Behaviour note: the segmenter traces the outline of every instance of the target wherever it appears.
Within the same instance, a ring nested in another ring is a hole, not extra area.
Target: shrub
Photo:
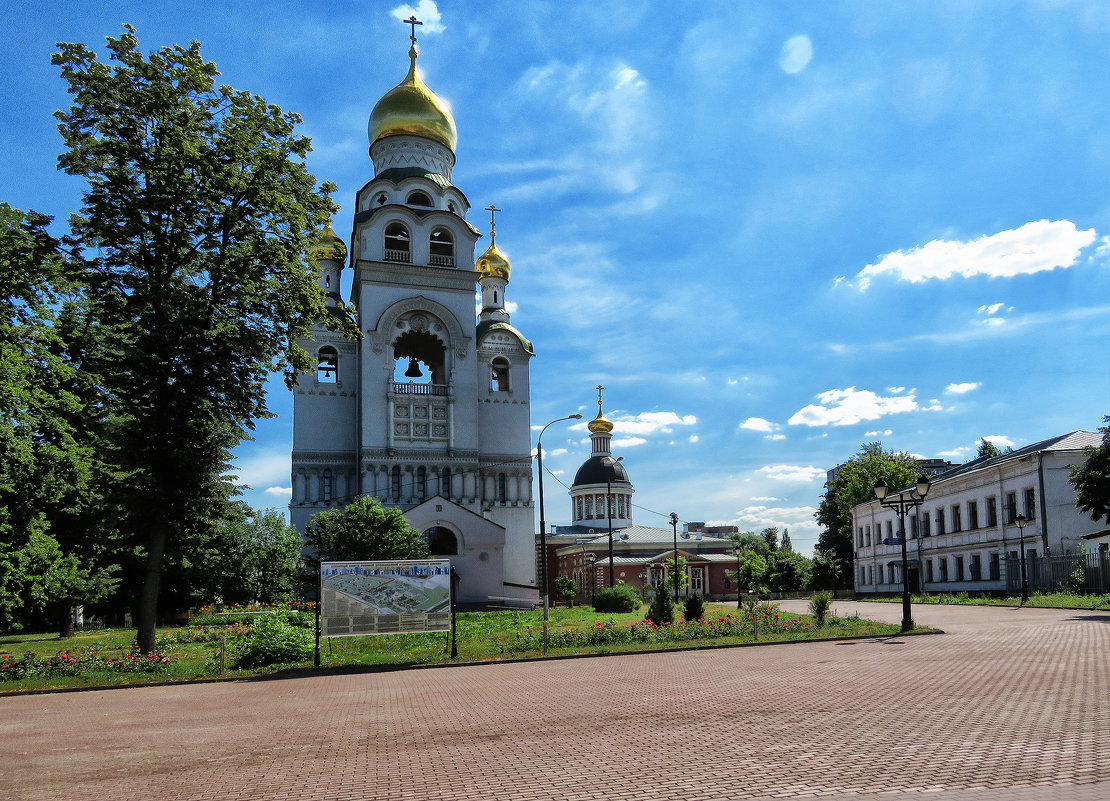
[[[814,594],[809,603],[809,607],[810,613],[815,617],[815,624],[817,628],[824,628],[826,619],[831,607],[832,595],[829,591],[822,591]]]
[[[657,626],[661,626],[673,622],[674,612],[674,605],[669,591],[665,587],[659,586],[656,591],[649,608],[646,618]]]
[[[239,655],[236,664],[239,668],[249,668],[277,664],[306,662],[313,654],[314,646],[312,633],[307,629],[290,624],[279,616],[266,616],[254,622],[249,631],[236,646]]]
[[[637,612],[643,605],[642,599],[636,590],[623,583],[616,586],[602,588],[596,591],[594,597],[594,612],[620,613]]]
[[[705,605],[702,597],[699,593],[694,593],[687,598],[684,603],[683,612],[684,619],[689,622],[704,618]]]

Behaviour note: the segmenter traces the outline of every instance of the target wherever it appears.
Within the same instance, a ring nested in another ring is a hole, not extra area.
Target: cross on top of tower
[[[411,29],[410,36],[411,43],[416,45],[415,27],[424,23],[418,20],[413,13],[408,20],[402,20],[403,24],[409,24]]]
[[[602,401],[603,386],[598,384],[597,388],[598,392],[598,396],[599,416],[600,416],[602,408],[602,404],[603,400]]]
[[[485,210],[489,211],[491,215],[491,236],[495,234],[495,212],[503,211],[492,204],[490,206],[485,208]]]

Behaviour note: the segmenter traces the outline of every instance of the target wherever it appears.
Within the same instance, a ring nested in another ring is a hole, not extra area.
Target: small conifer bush
[[[606,587],[596,590],[594,597],[594,612],[620,613],[637,612],[644,604],[637,590],[622,583],[612,587]]]
[[[647,615],[647,619],[659,627],[666,624],[672,623],[674,618],[674,604],[670,594],[664,586],[656,589],[655,595],[649,607]]]
[[[704,598],[699,593],[695,593],[686,598],[683,609],[683,613],[684,619],[688,622],[704,619],[705,609]]]

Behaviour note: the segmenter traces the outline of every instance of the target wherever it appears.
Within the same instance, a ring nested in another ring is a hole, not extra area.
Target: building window
[[[443,527],[434,527],[425,532],[424,536],[429,548],[430,553],[434,556],[453,555],[458,555],[458,547],[457,540],[453,532]]]
[[[857,529],[856,544],[857,548],[863,547],[863,529],[860,525]]]
[[[964,581],[964,556],[955,556],[955,581]]]
[[[581,496],[574,499],[574,519],[577,520],[583,519],[584,515],[583,504],[583,500]]]
[[[491,363],[491,391],[506,392],[510,390],[510,366],[507,359],[499,356],[493,359]]]
[[[968,527],[972,530],[979,528],[978,511],[977,501],[968,501]]]
[[[936,533],[938,536],[945,535],[945,527],[944,508],[937,508],[935,511]]]
[[[1035,490],[1032,488],[1028,488],[1024,490],[1024,503],[1025,517],[1030,520],[1036,519],[1035,505]]]
[[[888,564],[887,567],[888,584],[895,584],[895,569],[893,564]]]
[[[401,496],[400,467],[395,465],[391,470],[390,477],[391,484],[390,491],[392,500],[395,502],[399,501]]]
[[[871,528],[869,524],[865,528],[865,545],[870,547],[871,543]]]
[[[969,572],[970,570],[970,580],[977,581],[982,578],[981,573],[981,558],[979,554],[973,554],[970,559]]]
[[[911,539],[917,539],[919,535],[918,517],[914,514],[910,519]]]
[[[989,566],[989,574],[990,580],[995,581],[1000,580],[1000,555],[996,552],[990,553]]]
[[[940,582],[948,582],[948,564],[947,557],[940,557],[938,560]]]
[[[318,383],[337,383],[338,379],[338,354],[335,348],[330,346],[325,346],[320,348],[318,352],[317,379]]]
[[[866,574],[865,569],[862,565],[859,569],[859,581],[862,586],[866,583]]]
[[[996,527],[998,523],[997,510],[997,500],[994,496],[987,498],[987,527]]]
[[[436,228],[431,232],[429,240],[429,263],[434,266],[445,266],[450,267],[455,265],[453,242],[453,236],[447,228]]]
[[[497,476],[497,501],[501,503],[506,503],[506,477],[504,473],[499,473]]]
[[[930,518],[928,512],[924,512],[921,516],[922,537],[927,537],[931,536],[930,523]]]
[[[451,491],[450,483],[451,481],[451,473],[450,468],[444,467],[440,473],[440,495],[446,499],[450,499]]]
[[[416,494],[417,500],[422,501],[426,499],[427,479],[426,467],[422,466],[417,467],[416,480]]]
[[[321,497],[324,502],[331,502],[333,498],[333,484],[332,473],[330,469],[325,469],[322,474],[321,485]]]
[[[385,242],[384,261],[411,262],[410,236],[406,227],[398,221],[388,224],[385,230]]]
[[[1005,522],[1011,525],[1015,521],[1017,514],[1017,506],[1016,493],[1010,492],[1006,496]]]
[[[926,570],[926,580],[930,583],[934,581],[934,569],[933,560],[930,559],[925,562]]]
[[[893,532],[892,521],[888,520],[885,524],[886,528],[886,538],[893,538]]]
[[[417,190],[409,194],[406,202],[408,205],[428,207],[433,205],[432,201],[428,194],[422,191]]]
[[[585,497],[585,512],[584,519],[592,519],[594,516],[594,498],[591,494]]]
[[[952,513],[952,532],[958,532],[962,531],[962,521],[961,506],[957,504],[951,507]]]

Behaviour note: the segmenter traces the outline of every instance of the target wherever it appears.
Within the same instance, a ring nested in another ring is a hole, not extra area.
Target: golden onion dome
[[[604,417],[599,409],[598,416],[587,425],[588,429],[591,433],[611,433],[614,427],[613,423]]]
[[[432,139],[441,143],[454,152],[457,141],[456,127],[447,103],[432,92],[422,80],[416,66],[417,52],[414,44],[409,50],[410,68],[404,80],[380,99],[371,112],[368,125],[368,134],[371,145],[383,138],[396,135],[414,135]]]
[[[308,258],[315,263],[324,260],[331,260],[342,262],[346,260],[348,251],[346,246],[330,225],[329,225],[308,249]]]
[[[508,257],[496,246],[495,235],[491,234],[491,243],[489,247],[476,262],[475,268],[481,277],[499,277],[508,281],[510,277],[510,263]]]

